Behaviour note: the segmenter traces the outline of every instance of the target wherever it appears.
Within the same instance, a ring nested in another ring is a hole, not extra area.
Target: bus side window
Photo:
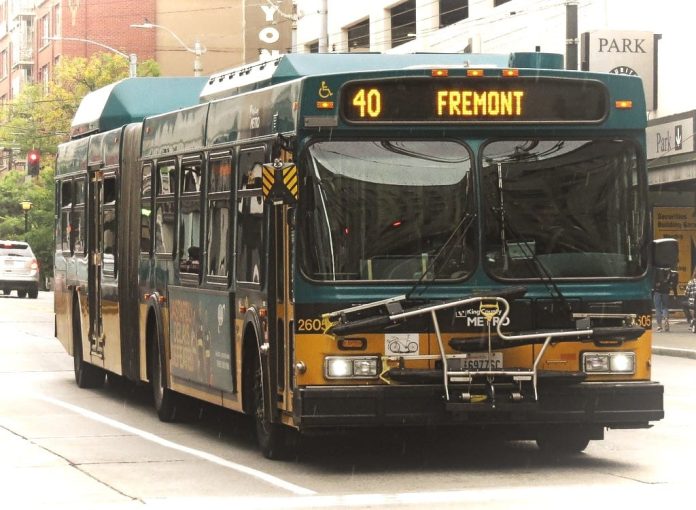
[[[175,231],[175,208],[174,195],[176,183],[176,166],[175,162],[166,162],[158,164],[157,169],[157,194],[155,200],[155,253],[173,255],[174,253]]]
[[[71,240],[72,248],[74,253],[83,255],[85,251],[84,230],[83,226],[85,222],[85,178],[78,178],[75,180],[74,193],[74,200],[75,204],[70,223],[71,225]]]
[[[61,222],[60,221],[61,228],[61,250],[64,252],[72,252],[73,244],[73,235],[71,223],[72,208],[74,199],[73,194],[73,186],[74,184],[72,180],[65,180],[67,181],[62,181],[60,194]]]
[[[140,252],[150,254],[151,246],[152,237],[151,232],[152,202],[152,166],[148,164],[142,166],[141,185],[141,211],[140,234]]]
[[[182,273],[200,274],[201,222],[201,187],[202,161],[198,160],[183,163],[181,169],[181,202],[179,216],[179,268]]]
[[[231,218],[231,193],[234,173],[232,159],[228,153],[222,157],[211,159],[208,166],[208,194],[206,250],[207,256],[207,275],[215,277],[228,277],[231,270],[230,245],[230,239],[232,223]]]
[[[264,159],[264,149],[255,149],[248,151],[243,151],[240,155],[239,169],[240,173],[240,195],[237,202],[237,250],[238,254],[237,265],[237,280],[242,282],[263,283],[263,265],[262,254],[265,247],[263,213],[264,205],[261,188],[262,166]]]

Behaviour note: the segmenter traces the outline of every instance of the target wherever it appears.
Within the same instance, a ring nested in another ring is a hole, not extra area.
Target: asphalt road
[[[269,462],[256,451],[248,421],[226,411],[203,407],[200,419],[186,424],[159,423],[152,408],[147,387],[114,384],[99,390],[81,390],[74,385],[71,359],[53,336],[52,294],[43,292],[37,300],[0,296],[0,508],[185,508],[430,508],[605,508],[616,505],[625,508],[652,508],[658,505],[682,506],[693,490],[693,462],[696,452],[692,431],[696,418],[696,360],[672,356],[654,357],[654,377],[665,384],[666,418],[647,430],[609,430],[604,441],[592,442],[584,454],[564,459],[543,457],[532,442],[501,442],[488,438],[472,438],[453,431],[403,432],[389,430],[357,434],[313,438],[304,442],[302,454],[294,462]]]

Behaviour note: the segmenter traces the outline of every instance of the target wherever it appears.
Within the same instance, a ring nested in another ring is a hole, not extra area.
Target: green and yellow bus
[[[176,85],[165,80],[130,78],[87,96],[75,117],[73,139],[60,146],[56,176],[56,219],[55,291],[57,336],[74,357],[76,382],[82,387],[100,386],[108,373],[151,385],[159,418],[174,421],[192,398],[253,416],[262,453],[272,459],[291,453],[298,433],[378,426],[445,426],[487,428],[505,438],[536,440],[540,447],[563,452],[581,451],[608,428],[642,428],[663,417],[663,386],[651,379],[651,267],[673,263],[674,242],[652,242],[647,196],[644,96],[638,77],[562,70],[562,56],[538,52],[504,55],[446,54],[294,54],[222,72],[201,82],[191,79]]]

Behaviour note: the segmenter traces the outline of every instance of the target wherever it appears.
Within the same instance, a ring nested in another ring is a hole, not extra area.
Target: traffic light
[[[40,168],[40,151],[37,149],[30,149],[27,154],[27,174],[31,176],[38,176]]]

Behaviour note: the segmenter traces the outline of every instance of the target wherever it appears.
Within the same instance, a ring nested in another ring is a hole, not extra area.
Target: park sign
[[[652,110],[657,109],[656,81],[657,41],[660,36],[651,32],[641,31],[630,31],[599,30],[583,33],[581,40],[582,70],[639,76],[642,80],[645,93],[647,109]]]
[[[694,152],[696,149],[694,142],[694,124],[696,115],[696,111],[690,111],[648,121],[648,125],[646,135],[647,159],[652,160],[662,157]]]

